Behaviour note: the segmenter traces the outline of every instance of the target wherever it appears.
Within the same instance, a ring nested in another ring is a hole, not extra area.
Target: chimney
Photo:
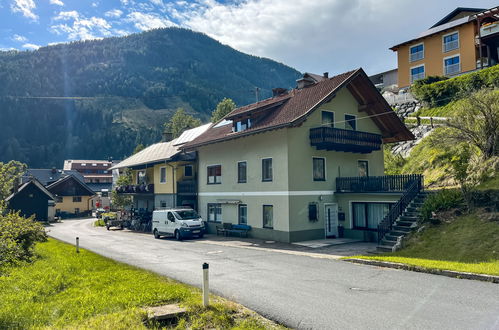
[[[329,76],[328,72],[324,72],[323,77],[326,79],[330,78],[327,76]]]
[[[285,88],[274,88],[272,89],[273,97],[276,97],[287,93],[287,89]]]
[[[162,134],[162,142],[168,142],[172,140],[173,138],[173,134],[172,132],[168,132],[165,130]]]
[[[57,171],[58,170],[54,167],[52,167],[51,172],[53,174],[55,174]]]

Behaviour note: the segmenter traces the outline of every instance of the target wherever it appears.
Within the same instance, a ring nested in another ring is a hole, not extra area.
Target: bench
[[[251,229],[251,226],[247,225],[241,224],[223,223],[221,228],[219,225],[217,228],[217,235],[222,234],[225,236],[229,236],[231,234],[236,234],[240,236],[241,237],[247,237],[248,233]]]

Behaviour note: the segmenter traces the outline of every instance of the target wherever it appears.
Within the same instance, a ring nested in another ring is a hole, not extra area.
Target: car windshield
[[[180,210],[182,211],[177,211],[175,212],[177,216],[180,220],[187,220],[198,219],[199,217],[199,215],[193,210]]]

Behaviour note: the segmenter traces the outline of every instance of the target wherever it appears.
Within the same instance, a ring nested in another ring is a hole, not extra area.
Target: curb
[[[434,269],[417,266],[398,263],[375,260],[370,260],[355,258],[347,258],[342,260],[360,264],[405,270],[426,273],[456,278],[463,279],[476,280],[495,283],[499,284],[499,276],[480,274],[447,270]]]

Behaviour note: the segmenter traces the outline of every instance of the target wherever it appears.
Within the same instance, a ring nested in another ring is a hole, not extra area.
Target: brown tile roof
[[[186,149],[192,149],[199,146],[216,142],[240,137],[256,133],[267,130],[279,128],[299,123],[303,119],[313,110],[323,102],[336,91],[345,86],[356,77],[362,76],[363,79],[369,80],[362,69],[357,69],[326,79],[304,88],[291,90],[288,94],[268,99],[236,109],[227,115],[224,119],[231,119],[252,112],[263,112],[263,116],[259,120],[254,123],[252,121],[252,127],[240,132],[232,132],[232,125],[230,121],[225,125],[220,125],[220,122],[213,125],[204,133],[181,148]],[[379,95],[387,109],[391,110],[385,100]],[[392,114],[396,117],[395,113]]]

